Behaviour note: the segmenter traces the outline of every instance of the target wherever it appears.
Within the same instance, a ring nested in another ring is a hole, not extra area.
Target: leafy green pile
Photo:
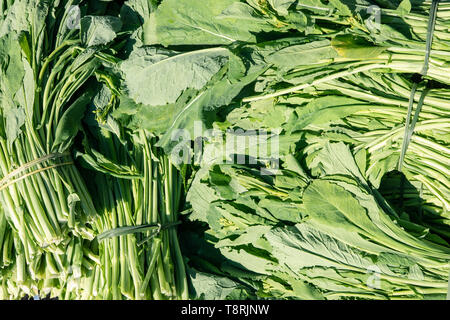
[[[99,172],[94,179],[96,185],[102,187],[90,189],[97,200],[99,216],[93,224],[99,243],[94,243],[98,248],[99,264],[94,267],[85,283],[79,287],[81,299],[131,299],[135,300],[162,299],[188,299],[188,290],[184,264],[179,247],[176,229],[183,185],[181,176],[167,157],[154,147],[154,138],[149,137],[142,131],[131,134],[116,126],[113,119],[109,118],[108,122],[99,126],[92,116],[87,119],[89,134],[89,145],[86,141],[86,153],[76,153],[82,165],[90,169],[95,169]],[[93,174],[87,171],[86,176]]]
[[[403,144],[405,125],[411,82],[397,74],[384,74],[369,72],[364,72],[314,85],[295,94],[278,99],[271,98],[260,102],[255,101],[233,110],[220,126],[238,127],[247,130],[254,129],[256,124],[262,128],[283,128],[280,139],[292,137],[303,140],[306,145],[299,154],[308,164],[314,161],[315,155],[328,141],[341,141],[351,145],[362,174],[375,188],[379,188],[386,173],[398,170]],[[448,163],[450,163],[449,136],[449,115],[448,90],[444,88],[435,88],[428,91],[407,150],[400,169],[410,183],[408,191],[406,184],[401,188],[402,180],[401,175],[392,176],[391,184],[382,183],[390,189],[384,188],[383,195],[392,196],[394,192],[404,202],[398,205],[405,207],[415,220],[448,237],[448,231],[450,182],[448,178]],[[257,113],[252,110],[272,109],[271,114]],[[282,153],[289,154],[292,144],[288,144]],[[274,111],[280,119],[274,120]],[[419,93],[414,99],[419,99]]]
[[[118,13],[114,5],[87,3],[80,1],[16,1],[6,12],[0,25],[6,30],[1,38],[2,85],[1,90],[2,116],[2,203],[6,213],[1,215],[1,244],[3,256],[1,267],[1,298],[20,298],[26,295],[48,295],[62,299],[179,299],[188,297],[185,269],[175,230],[182,189],[181,177],[167,158],[153,147],[153,138],[148,138],[144,132],[137,135],[119,134],[123,130],[111,119],[98,123],[91,117],[81,149],[76,156],[87,166],[100,172],[89,179],[87,188],[72,159],[71,147],[82,126],[82,121],[87,110],[101,118],[115,101],[115,83],[108,71],[118,60],[113,56],[123,45],[119,33],[122,28],[121,19],[104,13]],[[23,21],[15,18],[22,11],[27,14]],[[79,21],[75,20],[82,11],[86,15]],[[97,109],[89,109],[91,102]]]
[[[0,298],[16,299],[37,294],[69,299],[440,299],[446,296],[450,267],[449,165],[450,3],[418,0],[139,0],[115,1],[69,0],[0,0]]]
[[[71,159],[70,147],[79,127],[85,107],[93,95],[86,85],[107,56],[101,52],[109,48],[91,48],[80,37],[80,31],[68,29],[67,18],[68,7],[75,2],[61,4],[51,1],[16,1],[2,11],[0,23],[1,119],[0,130],[2,187],[1,200],[7,220],[14,231],[14,248],[16,252],[16,269],[11,276],[15,282],[23,286],[26,293],[38,282],[45,287],[58,274],[65,280],[71,272],[70,261],[66,261],[66,251],[74,247],[68,236],[72,234],[80,237],[78,245],[85,239],[93,239],[94,235],[88,224],[96,212],[87,189]],[[88,32],[91,24],[87,22],[82,29],[81,34]]]
[[[199,171],[188,194],[188,198],[194,210],[190,218],[208,223],[207,238],[225,257],[258,275],[258,294],[262,297],[313,299],[322,298],[331,299],[351,297],[375,299],[398,298],[444,298],[447,291],[450,250],[445,242],[419,225],[413,226],[422,231],[422,238],[414,237],[402,228],[403,221],[397,217],[382,199],[376,190],[371,189],[359,170],[349,149],[342,143],[328,143],[318,152],[313,165],[321,171],[320,176],[313,178],[306,174],[292,157],[278,176],[262,176],[259,170],[235,165],[216,165]]]

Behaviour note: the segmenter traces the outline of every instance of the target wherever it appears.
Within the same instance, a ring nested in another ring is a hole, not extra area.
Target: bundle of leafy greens
[[[329,141],[342,141],[352,146],[352,152],[355,156],[366,179],[377,189],[382,184],[383,194],[397,201],[398,209],[410,213],[415,221],[426,224],[437,232],[448,237],[450,231],[448,223],[450,184],[447,167],[450,162],[449,139],[449,115],[448,90],[444,87],[430,89],[426,96],[407,149],[403,150],[403,142],[411,83],[408,79],[397,74],[387,74],[367,72],[357,74],[319,83],[296,93],[275,99],[271,98],[242,105],[229,113],[224,121],[216,124],[216,127],[249,130],[259,127],[267,130],[282,129],[280,139],[302,140],[304,146],[299,152],[306,163],[312,162],[317,152]],[[400,169],[410,183],[406,184],[401,174],[392,175],[389,183],[381,179],[388,173]],[[281,154],[288,154],[297,147],[289,142]],[[421,93],[426,88],[421,88],[414,98],[419,101]],[[399,158],[404,152],[404,159]]]
[[[11,46],[15,51],[3,56],[6,70],[19,88],[11,91],[21,93],[24,105],[10,112],[2,98],[2,115],[9,111],[12,116],[5,117],[4,170],[22,165],[32,157],[47,156],[20,169],[24,176],[5,186],[6,199],[5,206],[9,214],[20,216],[14,203],[8,191],[15,197],[23,196],[32,222],[17,219],[14,232],[7,227],[5,216],[1,217],[2,252],[4,256],[0,280],[2,284],[2,297],[11,299],[37,295],[57,297],[64,299],[179,299],[188,297],[185,270],[176,234],[177,214],[182,193],[182,179],[168,158],[153,148],[154,141],[142,131],[133,135],[117,135],[121,130],[110,118],[107,124],[100,121],[102,128],[89,116],[89,143],[85,139],[84,152],[77,155],[84,165],[99,171],[94,178],[88,173],[89,189],[85,187],[82,179],[75,167],[69,151],[88,106],[93,102],[97,108],[95,113],[99,119],[106,113],[102,109],[114,104],[115,95],[108,94],[115,89],[113,80],[104,68],[116,62],[114,47],[120,48],[122,42],[114,41],[122,27],[122,21],[114,16],[100,15],[86,15],[79,21],[81,13],[105,14],[106,4],[85,3],[81,1],[67,1],[63,4],[51,1],[17,1],[7,12],[4,25],[28,5],[31,14],[44,10],[38,26],[24,24],[24,30],[20,29],[22,40],[28,33],[37,38],[33,44],[39,55],[29,57],[37,65],[29,68],[27,82],[15,77],[23,64],[14,69],[10,61],[14,58],[24,64],[28,61],[22,57],[24,48]],[[17,119],[16,127],[11,129],[12,117],[19,115],[22,108],[24,116]],[[18,152],[21,163],[10,162],[9,155],[15,156]],[[16,139],[28,144],[6,149],[11,144],[17,144]],[[122,14],[132,14],[129,6],[123,6]],[[53,163],[54,159],[67,158],[67,163]],[[56,228],[58,238],[50,238],[52,228]],[[105,84],[103,90],[98,90],[97,82]],[[38,222],[48,224],[33,226],[34,219]],[[28,193],[38,187],[31,199]],[[11,90],[5,84],[4,95]],[[20,183],[27,183],[32,189],[28,189]],[[36,249],[28,254],[28,246]],[[95,202],[91,200],[90,194],[95,194]]]
[[[188,299],[187,282],[183,258],[180,251],[175,227],[179,224],[178,215],[181,204],[183,188],[182,177],[167,157],[154,147],[154,138],[147,136],[144,131],[131,133],[119,126],[110,116],[105,123],[98,123],[94,118],[94,112],[86,120],[89,138],[85,140],[85,153],[77,153],[82,166],[99,171],[94,179],[97,187],[92,189],[99,214],[94,224],[94,229],[97,235],[99,263],[92,272],[88,283],[82,284],[80,296],[84,299],[131,299],[135,300],[164,299]],[[102,108],[101,99],[96,99],[96,108]],[[86,176],[93,174],[91,170]]]
[[[96,73],[104,63],[115,62],[109,54],[115,51],[107,46],[115,37],[121,23],[118,18],[104,16],[100,17],[85,15],[81,21],[73,18],[73,14],[100,9],[90,7],[80,1],[21,1],[2,3],[0,18],[0,160],[1,192],[0,197],[6,218],[13,232],[6,238],[9,243],[14,242],[15,254],[15,265],[8,275],[2,277],[3,284],[7,280],[10,294],[15,297],[56,287],[62,290],[70,277],[78,279],[81,275],[84,239],[92,240],[95,235],[89,223],[96,214],[90,195],[71,157],[71,146],[85,111],[95,92],[89,89],[89,81],[95,81]],[[93,261],[87,258],[87,265]],[[102,28],[102,32],[98,34],[98,28]]]
[[[416,229],[422,229],[422,238],[414,237],[402,228],[398,218],[390,207],[368,183],[362,175],[348,147],[342,143],[328,143],[318,153],[308,169],[314,167],[320,173],[316,178],[306,174],[301,165],[292,156],[278,176],[261,175],[257,167],[222,164],[203,168],[197,175],[188,194],[193,210],[190,219],[202,221],[208,224],[205,237],[229,260],[250,271],[248,279],[259,283],[258,295],[262,297],[313,299],[361,298],[376,299],[403,299],[444,298],[447,291],[450,250],[439,237],[429,234],[425,228],[415,224]],[[230,277],[241,278],[246,276],[228,271]]]

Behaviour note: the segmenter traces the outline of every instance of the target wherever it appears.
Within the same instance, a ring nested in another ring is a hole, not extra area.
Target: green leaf
[[[41,30],[44,26],[52,4],[48,1],[36,0],[15,0],[8,12],[4,20],[0,22],[0,37],[10,34],[16,33],[18,34],[22,31],[26,31],[31,32],[32,30]]]
[[[164,148],[166,152],[172,150],[177,143],[173,138],[177,130],[183,129],[187,131],[193,139],[197,138],[194,132],[194,125],[195,121],[202,121],[206,128],[210,128],[216,116],[215,111],[219,108],[230,104],[233,99],[241,92],[243,88],[254,81],[266,68],[266,66],[256,66],[250,73],[238,81],[232,83],[226,78],[213,83],[205,90],[201,91],[187,102],[182,105],[182,108],[177,109],[177,112],[170,115],[167,123],[170,124],[165,133],[161,138],[157,145]]]
[[[123,23],[124,29],[129,30],[129,29],[134,30],[143,25],[145,21],[150,15],[157,7],[157,0],[129,0],[125,2],[120,11],[120,17]]]
[[[230,246],[238,246],[256,242],[261,238],[268,232],[269,232],[272,226],[251,226],[246,228],[245,232],[241,234],[236,238],[232,240],[228,238],[223,239],[218,241],[214,247],[218,248]]]
[[[299,120],[294,125],[289,131],[294,132],[300,130],[304,130],[308,128],[308,126],[322,124],[335,120],[340,119],[361,110],[366,110],[369,106],[368,104],[355,99],[343,96],[336,96],[330,95],[328,96],[316,98],[306,105],[296,108],[296,113]]]
[[[333,47],[337,52],[339,56],[351,59],[371,59],[376,58],[386,50],[386,47],[377,46],[360,37],[352,36],[354,35],[339,35],[334,37],[331,43]]]
[[[351,4],[346,4],[347,1],[337,0],[329,0],[329,4],[333,7],[338,10],[338,14],[345,16],[352,16],[352,12],[349,6],[351,6]]]
[[[285,157],[283,165],[284,168],[296,173],[300,176],[304,178],[304,179],[308,179],[307,175],[304,170],[301,166],[297,159],[295,158],[293,154],[289,154]]]
[[[300,10],[302,9],[306,9],[315,13],[322,14],[328,15],[331,11],[332,13],[333,8],[331,3],[324,4],[323,2],[319,2],[315,0],[301,0],[303,1],[298,1],[296,5],[296,9]]]
[[[320,40],[306,43],[289,46],[280,50],[275,51],[266,57],[266,61],[272,64],[278,68],[281,68],[285,70],[292,69],[298,66],[313,64],[337,57],[337,52],[332,48],[330,40]]]
[[[19,42],[22,49],[22,51],[28,62],[31,63],[32,56],[31,47],[31,42],[29,38],[29,34],[25,32],[21,32],[19,36]]]
[[[282,221],[287,221],[291,222],[296,223],[300,222],[304,217],[302,213],[298,204],[287,202],[289,201],[283,201],[272,199],[266,198],[259,201],[258,205],[268,210],[277,220]]]
[[[105,45],[111,42],[116,38],[117,34],[122,28],[122,23],[120,19],[116,17],[110,16],[86,16],[81,19],[80,23],[81,31],[81,39],[84,45],[88,47],[100,45]]]
[[[229,51],[225,48],[214,48],[181,53],[155,48],[143,48],[133,52],[129,59],[120,64],[120,68],[124,77],[124,84],[130,96],[135,102],[149,106],[161,106],[176,102],[183,91],[189,88],[199,90],[215,75],[228,60]]]
[[[402,0],[402,1],[399,5],[396,10],[397,11],[399,15],[404,16],[410,13],[411,11],[412,6],[410,0]]]
[[[263,19],[260,23],[256,20],[257,14],[249,7],[237,0],[165,0],[151,16],[146,22],[144,26],[144,44],[161,44],[165,46],[174,45],[216,45],[229,44],[237,41],[252,42],[256,42],[255,34],[263,30],[267,31],[268,27]]]
[[[227,116],[226,121],[226,128],[241,128],[245,130],[272,129],[276,129],[281,130],[282,126],[287,122],[289,117],[294,110],[283,106],[277,105],[270,98],[265,100],[255,101],[248,105],[233,109]],[[216,125],[221,125],[220,123],[216,123]]]
[[[366,211],[354,197],[347,191],[343,188],[335,184],[326,181],[314,180],[306,189],[303,196],[303,202],[305,210],[310,218],[323,224],[331,223],[335,228],[342,228],[352,230],[356,232],[369,231],[374,231],[373,225],[367,215]]]
[[[345,269],[345,266],[351,266],[355,268],[359,268],[364,272],[373,263],[368,257],[364,257],[360,251],[318,230],[306,223],[302,223],[291,227],[289,226],[272,229],[266,236],[273,247],[272,253],[278,260],[280,264],[285,264],[292,270],[299,270],[310,267],[321,266],[332,268],[340,268]]]
[[[110,160],[96,150],[92,149],[90,151],[91,154],[85,154],[77,152],[74,157],[78,158],[83,166],[103,173],[109,175],[119,178],[126,179],[136,179],[141,178],[141,174],[129,166],[119,164]]]
[[[26,117],[25,111],[23,107],[10,107],[3,111],[6,121],[6,137],[10,145],[15,141],[22,132],[22,127],[25,123]]]
[[[225,19],[238,19],[242,22],[244,22],[249,25],[253,25],[257,26],[261,24],[262,18],[260,14],[250,6],[246,5],[245,3],[239,2],[235,2],[222,11],[221,14],[216,17],[220,20]]]
[[[13,143],[22,132],[22,127],[25,123],[26,117],[26,111],[27,104],[18,104],[17,101],[24,102],[24,94],[30,95],[30,86],[33,86],[33,78],[30,79],[29,66],[25,65],[26,60],[22,58],[21,49],[14,33],[0,38],[0,93],[2,108],[2,114],[5,119],[5,133],[9,146]],[[26,79],[23,78],[27,72]],[[34,95],[34,89],[31,94]]]
[[[61,152],[65,150],[71,142],[78,132],[81,124],[81,120],[94,94],[90,91],[85,91],[82,95],[77,98],[67,109],[63,114],[60,119],[56,128],[55,134],[55,138],[53,143],[52,150],[56,150],[57,148]]]
[[[194,291],[194,295],[196,299],[207,300],[223,300],[232,299],[237,296],[241,299],[245,299],[245,296],[248,295],[244,286],[241,284],[226,277],[216,275],[209,273],[200,272],[190,268],[189,270],[190,278]]]
[[[209,173],[209,168],[203,167],[197,172],[191,185],[188,193],[186,197],[187,202],[190,203],[193,209],[193,213],[188,218],[194,221],[197,220],[207,222],[207,213],[209,209],[210,203],[220,198],[216,193],[214,189],[204,183],[202,183],[202,179],[206,179]]]
[[[288,9],[297,1],[295,0],[268,0],[268,2],[272,7],[272,8],[276,10],[279,15],[284,16],[288,15]]]
[[[30,64],[24,57],[22,61],[25,73],[23,79],[22,88],[18,89],[15,99],[22,107],[23,105],[26,115],[31,119],[33,116],[34,110],[35,94],[36,86],[34,78],[34,74]]]
[[[0,87],[3,92],[9,99],[13,99],[17,92],[22,86],[25,73],[24,66],[22,60],[22,51],[15,33],[12,33],[0,38]]]
[[[362,185],[367,187],[366,181],[355,162],[354,158],[348,146],[341,142],[337,143],[326,143],[324,148],[320,150],[313,163],[311,163],[311,167],[321,166],[324,175],[345,175],[353,177],[357,181]]]

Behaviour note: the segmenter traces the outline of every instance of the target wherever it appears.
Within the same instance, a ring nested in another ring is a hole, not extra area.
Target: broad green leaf
[[[339,56],[351,59],[363,59],[361,60],[377,58],[382,53],[387,50],[385,47],[377,46],[373,44],[362,38],[358,37],[348,34],[344,35],[339,35],[334,37],[331,43],[333,47],[339,55]]]
[[[329,0],[329,4],[336,9],[337,9],[338,13],[339,14],[345,16],[352,16],[352,10],[356,9],[355,8],[355,4],[351,4],[351,2],[350,1],[334,0]]]
[[[235,2],[224,10],[216,18],[217,21],[221,23],[228,23],[233,22],[245,24],[249,30],[256,30],[260,29],[263,30],[265,29],[270,30],[270,25],[265,21],[263,16],[253,8],[245,3],[239,2]]]
[[[373,264],[369,257],[365,257],[360,251],[310,226],[306,222],[292,227],[275,228],[269,233],[266,236],[273,247],[272,255],[282,264],[287,264],[291,270],[299,270],[310,267],[321,266],[338,269],[340,268],[345,269],[347,266],[355,268],[365,272],[369,266]]]
[[[155,48],[144,48],[133,52],[129,59],[120,64],[120,68],[124,76],[124,83],[130,97],[137,103],[143,104],[147,106],[163,106],[171,103],[175,103],[183,91],[189,88],[199,90],[215,75],[228,60],[229,51],[225,48],[214,48],[181,53]]]
[[[248,105],[233,109],[227,116],[226,120],[229,124],[230,127],[241,128],[245,130],[272,129],[280,131],[282,127],[287,121],[290,115],[294,110],[283,106],[277,105],[270,98],[265,100],[255,101]]]
[[[175,113],[169,114],[167,123],[169,125],[165,133],[157,144],[167,150],[171,150],[178,142],[173,140],[173,135],[177,130],[182,129],[187,130],[193,139],[198,138],[194,136],[194,121],[202,121],[206,128],[210,128],[215,117],[215,111],[219,108],[230,104],[235,97],[241,92],[244,87],[251,83],[265,70],[266,66],[256,66],[254,70],[238,81],[231,83],[226,77],[212,84],[206,89],[201,91],[186,103],[182,105],[182,108],[177,109]]]
[[[22,88],[18,89],[15,99],[19,102],[19,104],[25,108],[25,112],[28,118],[33,118],[34,108],[35,96],[36,84],[35,84],[33,71],[28,61],[24,57],[22,60],[24,68],[25,74],[23,80]]]
[[[286,156],[284,160],[283,167],[288,170],[289,170],[298,174],[302,177],[306,179],[308,179],[308,177],[304,170],[298,161],[294,156],[293,154],[290,154]]]
[[[402,0],[402,1],[398,6],[396,10],[400,15],[404,16],[410,13],[412,7],[411,2],[410,0]]]
[[[24,83],[24,79],[26,71],[24,65],[25,59],[22,59],[21,49],[17,41],[14,37],[14,32],[0,38],[0,94],[2,106],[2,114],[5,119],[5,133],[9,146],[15,141],[22,131],[22,127],[25,123],[26,117],[26,105],[21,105],[16,102],[18,100],[23,100],[24,86],[29,87],[30,84],[29,73]]]
[[[82,119],[87,108],[92,99],[93,93],[89,91],[85,91],[82,95],[75,100],[67,109],[62,116],[57,125],[55,133],[55,138],[53,143],[52,150],[58,149],[60,152],[64,151],[76,135],[77,134],[81,124],[81,119]]]
[[[23,107],[15,107],[10,105],[7,109],[3,111],[3,115],[6,121],[6,137],[10,145],[15,141],[22,132],[22,128],[25,123],[26,117],[25,111]],[[4,100],[3,102],[4,106],[7,105]]]
[[[129,29],[134,30],[143,25],[145,21],[150,15],[157,7],[157,0],[129,0],[125,2],[120,11],[120,17],[123,23],[124,29]]]
[[[247,269],[253,272],[264,275],[271,275],[273,271],[274,265],[273,261],[268,260],[266,257],[259,256],[257,253],[249,252],[244,248],[234,249],[234,250],[227,247],[221,248],[221,253],[228,259],[232,261],[238,262],[242,267]]]
[[[245,232],[240,235],[236,238],[232,240],[228,238],[223,239],[218,241],[215,246],[218,248],[230,246],[238,246],[256,242],[261,238],[268,232],[269,232],[272,226],[266,226],[263,225],[259,226],[251,226],[246,229]]]
[[[256,38],[255,34],[263,30],[267,31],[267,26],[265,26],[265,21],[259,23],[254,19],[256,15],[237,0],[165,0],[144,24],[144,44],[161,44],[165,46],[174,45],[216,45],[229,44],[237,41],[252,42],[256,42]]]
[[[246,294],[245,287],[241,284],[232,280],[229,278],[222,276],[215,275],[211,273],[207,273],[196,271],[190,268],[190,278],[193,288],[195,292],[194,294],[197,299],[216,300],[226,300],[231,298],[237,295],[242,298],[244,298]],[[244,294],[244,297],[241,295]]]
[[[295,124],[289,131],[293,132],[306,129],[311,125],[323,124],[335,120],[341,119],[358,111],[365,110],[370,106],[366,103],[349,97],[328,95],[330,96],[320,97],[311,101],[307,105],[296,108],[296,114],[299,120]]]
[[[21,48],[14,32],[0,38],[0,88],[9,99],[13,99],[22,86],[25,73],[25,69],[22,60]]]
[[[353,177],[358,183],[367,188],[367,183],[356,164],[348,146],[341,142],[339,143],[327,143],[324,147],[318,154],[311,166],[315,167],[316,166],[320,165],[324,175],[345,175]]]
[[[274,52],[267,57],[266,61],[272,64],[278,68],[287,69],[292,69],[301,65],[308,65],[317,63],[337,57],[337,53],[331,46],[331,42],[328,40],[320,40],[301,44],[293,45]]]
[[[83,154],[78,151],[75,155],[79,160],[84,167],[98,171],[118,178],[127,179],[134,179],[141,178],[140,173],[133,169],[129,166],[116,163],[107,158],[99,152],[93,149],[90,149],[91,154]]]
[[[272,8],[276,10],[279,15],[286,16],[288,13],[288,9],[297,1],[295,0],[268,0],[268,2],[271,6]]]
[[[116,38],[117,34],[122,28],[122,23],[120,19],[116,17],[110,16],[86,16],[81,19],[80,23],[81,29],[81,39],[84,45],[88,47],[100,45],[105,45],[109,43]]]
[[[303,195],[303,202],[305,210],[310,218],[325,224],[330,222],[337,228],[341,228],[351,230],[355,232],[369,232],[374,231],[376,235],[377,231],[373,229],[373,224],[367,216],[367,212],[360,204],[357,200],[352,197],[352,194],[341,187],[326,181],[315,180],[307,187]]]
[[[50,1],[34,0],[15,0],[8,12],[4,20],[0,22],[0,37],[16,32],[18,34],[22,31],[26,31],[31,32],[31,27],[34,30],[40,30],[44,27],[45,21],[49,13],[51,6]]]
[[[268,210],[277,220],[282,221],[287,221],[297,223],[301,221],[304,215],[304,214],[301,210],[299,205],[294,203],[290,203],[287,201],[283,201],[266,198],[259,201],[258,205]]]
[[[194,221],[197,220],[207,222],[207,214],[209,209],[210,203],[220,198],[219,197],[213,188],[204,183],[202,183],[202,179],[206,179],[206,178],[209,173],[209,168],[201,168],[196,174],[186,197],[186,199],[191,205],[193,209],[193,213],[188,218]]]

